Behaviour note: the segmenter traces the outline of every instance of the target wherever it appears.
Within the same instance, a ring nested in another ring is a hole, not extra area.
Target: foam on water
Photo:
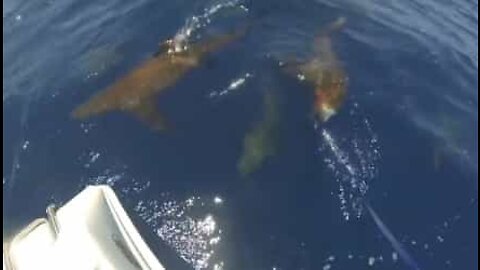
[[[211,91],[208,95],[209,98],[214,99],[220,98],[220,97],[229,95],[238,90],[249,80],[254,76],[250,73],[248,72],[232,80],[231,81],[228,86],[221,90],[217,90]]]
[[[89,151],[85,156],[86,161],[85,161],[83,166],[86,168],[88,168],[94,164],[98,159],[101,155],[101,153],[96,151]]]
[[[333,175],[338,187],[338,198],[340,202],[340,210],[344,219],[347,221],[352,217],[361,218],[363,211],[363,201],[368,191],[370,182],[376,177],[377,173],[378,162],[380,158],[380,150],[377,137],[367,117],[361,115],[358,104],[356,104],[350,112],[351,130],[347,132],[343,131],[340,135],[330,128],[322,127],[317,123],[315,125],[319,143],[318,152],[322,159],[323,163]]]
[[[220,12],[226,9],[231,8],[237,8],[245,12],[248,12],[248,9],[238,0],[231,0],[227,1],[221,1],[205,8],[201,14],[194,15],[186,19],[184,24],[177,32],[172,41],[172,47],[171,52],[177,52],[182,51],[188,48],[188,44],[191,39],[193,35],[198,34],[198,31],[207,27],[214,20],[216,15]]]

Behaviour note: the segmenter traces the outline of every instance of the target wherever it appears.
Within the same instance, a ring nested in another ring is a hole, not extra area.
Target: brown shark
[[[140,120],[155,130],[166,130],[166,122],[156,107],[156,97],[165,90],[171,87],[186,74],[193,69],[201,65],[203,59],[210,53],[220,49],[242,36],[246,32],[242,30],[230,34],[224,35],[196,44],[194,44],[180,50],[173,48],[171,42],[167,42],[162,47],[162,51],[140,65],[132,71],[124,76],[102,91],[93,96],[86,102],[77,107],[71,114],[74,119],[85,119],[92,116],[113,111],[121,111],[133,114]]]
[[[347,78],[344,70],[333,49],[331,37],[331,33],[342,28],[346,22],[345,18],[341,17],[327,27],[315,38],[314,45],[314,50],[313,57],[304,62],[288,62],[285,67],[288,73],[296,75],[300,79],[311,85],[314,90],[314,112],[319,119],[324,122],[328,121],[340,108],[345,98],[346,94]]]

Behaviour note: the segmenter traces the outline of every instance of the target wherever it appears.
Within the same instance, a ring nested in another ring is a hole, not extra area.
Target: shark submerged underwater
[[[280,122],[278,97],[274,94],[272,90],[267,90],[264,95],[263,114],[261,119],[253,125],[244,138],[243,145],[243,150],[237,164],[237,168],[242,177],[247,177],[260,168],[266,161],[270,157],[276,154],[278,141],[278,131]]]
[[[298,77],[309,84],[314,89],[314,102],[313,107],[316,117],[323,122],[328,121],[332,116],[336,114],[344,101],[346,94],[346,87],[347,77],[333,49],[332,45],[331,34],[341,29],[345,25],[346,21],[345,17],[341,17],[326,27],[325,27],[315,39],[313,46],[314,52],[312,56],[306,61],[298,61],[300,60],[289,61],[282,67],[287,73]],[[267,160],[276,154],[278,146],[278,135],[280,120],[278,98],[274,91],[270,90],[265,92],[264,96],[263,115],[261,119],[254,124],[244,137],[243,146],[243,150],[237,162],[237,169],[242,177],[247,177],[262,167]]]

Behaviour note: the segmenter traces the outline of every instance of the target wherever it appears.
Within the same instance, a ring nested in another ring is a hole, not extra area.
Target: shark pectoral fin
[[[136,116],[140,121],[147,125],[151,128],[156,131],[165,131],[168,127],[167,122],[160,112],[158,110],[156,106],[155,100],[148,100],[140,103],[136,106],[127,110],[129,112]]]

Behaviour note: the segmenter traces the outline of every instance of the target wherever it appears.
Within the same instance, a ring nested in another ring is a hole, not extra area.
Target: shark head
[[[326,122],[334,115],[335,115],[342,105],[345,99],[346,95],[347,80],[344,73],[339,69],[334,69],[325,73],[322,80],[320,84],[318,84],[315,90],[315,96],[314,107],[316,114],[322,122]]]

